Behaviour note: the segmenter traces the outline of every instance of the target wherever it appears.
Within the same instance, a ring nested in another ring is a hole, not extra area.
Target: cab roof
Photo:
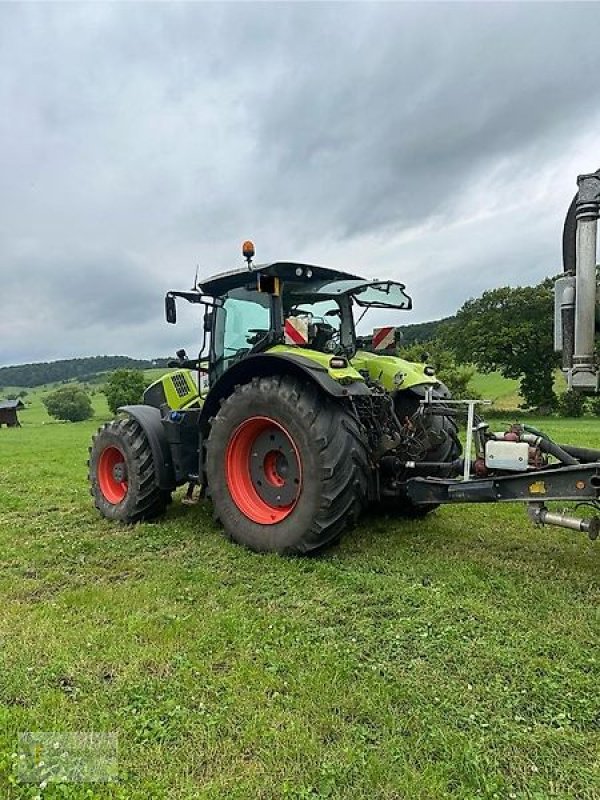
[[[361,276],[347,272],[315,265],[293,262],[271,262],[273,263],[252,265],[251,269],[243,268],[225,272],[200,281],[199,290],[204,294],[215,297],[222,295],[233,289],[245,287],[254,280],[257,273],[280,278],[284,282],[288,281],[297,284],[305,283],[313,286],[327,282],[352,279],[357,280],[362,280]]]

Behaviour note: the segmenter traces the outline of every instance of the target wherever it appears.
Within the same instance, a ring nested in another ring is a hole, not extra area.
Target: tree
[[[111,411],[116,414],[119,407],[140,402],[145,388],[145,382],[144,373],[136,370],[121,369],[112,373],[103,390],[107,398],[108,405]]]
[[[77,385],[61,387],[48,395],[42,400],[50,416],[57,419],[75,422],[89,419],[93,414],[93,408],[89,397],[84,390]]]
[[[587,401],[587,398],[582,394],[573,390],[567,390],[558,398],[557,405],[558,410],[561,415],[567,417],[581,417],[585,413]]]
[[[526,405],[548,409],[554,406],[556,400],[553,389],[553,372],[558,363],[558,356],[553,349],[553,279],[547,279],[535,287],[504,287],[484,292],[480,298],[467,301],[458,312],[454,321],[445,326],[441,333],[442,340],[454,353],[459,362],[476,365],[483,372],[499,371],[507,378],[520,379],[520,391]]]
[[[588,399],[588,407],[591,413],[597,416],[600,416],[600,395],[596,395]]]
[[[425,343],[401,347],[398,352],[399,356],[407,360],[415,362],[425,361],[435,369],[436,375],[449,389],[454,399],[479,399],[479,394],[469,386],[475,372],[472,367],[457,364],[453,353],[438,340],[434,339]]]

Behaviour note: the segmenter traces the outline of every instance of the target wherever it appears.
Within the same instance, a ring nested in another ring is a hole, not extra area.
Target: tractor
[[[176,322],[176,297],[202,306],[204,338],[199,355],[191,359],[181,350],[173,370],[147,388],[143,405],[122,408],[123,418],[106,424],[95,437],[90,452],[90,481],[96,506],[107,518],[129,523],[161,515],[178,485],[188,484],[188,496],[195,485],[208,495],[228,537],[257,551],[310,553],[338,539],[369,504],[385,501],[402,514],[426,515],[435,505],[415,503],[405,492],[407,476],[424,475],[452,476],[459,470],[461,450],[454,413],[442,403],[450,394],[427,364],[411,363],[395,355],[395,328],[378,328],[372,337],[357,338],[353,310],[383,309],[410,310],[412,303],[403,283],[365,279],[351,273],[306,264],[282,262],[253,266],[254,245],[244,244],[247,266],[197,282],[191,292],[168,292],[166,299],[167,322]],[[437,414],[426,414],[422,402],[428,396],[437,402]]]
[[[247,266],[194,283],[192,291],[168,291],[164,302],[167,323],[176,323],[178,298],[203,307],[203,343],[196,358],[179,350],[171,371],[146,389],[142,404],[122,407],[120,418],[101,427],[90,447],[89,480],[96,508],[108,519],[129,523],[156,518],[164,512],[176,488],[188,484],[187,499],[207,495],[228,537],[257,552],[311,554],[338,540],[367,507],[377,504],[396,514],[419,517],[447,503],[524,502],[535,525],[553,525],[584,532],[593,540],[600,534],[600,516],[584,517],[548,509],[547,501],[571,502],[600,509],[600,450],[556,443],[540,431],[519,423],[495,432],[476,412],[478,400],[456,401],[428,364],[408,362],[396,355],[396,331],[390,326],[379,328],[370,336],[357,336],[355,316],[371,309],[411,310],[412,300],[398,281],[366,279],[349,272],[287,261],[254,265],[254,244],[245,242],[242,250]],[[555,346],[563,355],[563,368],[571,389],[597,393],[599,372],[594,339],[599,328],[596,263],[597,222],[600,215],[600,171],[578,177],[578,191],[567,213],[563,233],[564,276],[556,281]],[[463,453],[456,420],[466,416],[466,441]]]

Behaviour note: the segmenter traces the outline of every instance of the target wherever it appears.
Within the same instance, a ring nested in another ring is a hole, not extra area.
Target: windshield
[[[301,298],[296,298],[290,307],[284,302],[284,320],[291,320],[293,325],[295,320],[303,320],[306,325],[306,345],[313,349],[325,352],[335,353],[339,351],[341,346],[341,311],[337,301],[330,299],[314,301],[316,296],[312,295],[304,303]]]
[[[344,295],[350,295],[357,304],[364,307],[391,308],[406,310],[410,310],[412,306],[412,300],[404,291],[405,285],[391,281],[342,280],[324,283],[313,289],[314,296],[333,297]]]

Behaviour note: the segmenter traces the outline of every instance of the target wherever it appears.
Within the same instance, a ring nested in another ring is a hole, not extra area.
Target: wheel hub
[[[127,472],[124,454],[121,451],[117,446],[108,446],[101,453],[98,460],[97,473],[98,486],[106,501],[114,505],[121,503],[125,498],[128,491]]]
[[[288,436],[280,429],[272,427],[267,429],[257,436],[252,447],[250,461],[250,472],[253,485],[259,497],[270,505],[277,507],[289,506],[295,499],[298,492],[300,475],[298,461],[295,454],[294,448]]]
[[[282,521],[292,512],[300,495],[302,484],[302,466],[296,446],[283,425],[268,417],[257,416],[246,419],[233,433],[227,447],[225,462],[226,478],[230,496],[240,511],[252,521],[264,525],[270,525]]]
[[[121,483],[127,480],[126,466],[124,462],[116,462],[112,468],[112,475],[114,480],[118,483]]]

